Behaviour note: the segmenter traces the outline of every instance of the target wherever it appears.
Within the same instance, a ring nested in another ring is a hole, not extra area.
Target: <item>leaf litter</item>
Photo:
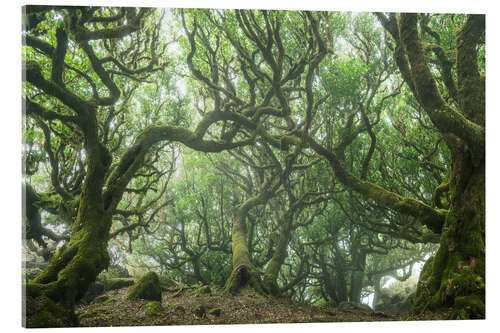
[[[78,305],[76,310],[80,321],[80,326],[89,327],[135,326],[179,325],[252,324],[279,323],[349,322],[372,321],[391,321],[404,320],[404,318],[373,311],[366,306],[347,304],[336,308],[332,307],[318,307],[303,303],[298,303],[286,298],[271,298],[265,297],[248,288],[243,289],[236,295],[225,294],[222,288],[210,287],[210,293],[203,293],[195,294],[189,289],[178,291],[162,291],[162,305],[166,310],[158,314],[148,314],[146,304],[150,301],[144,300],[126,300],[127,288],[110,291],[105,294],[108,298],[102,303]]]

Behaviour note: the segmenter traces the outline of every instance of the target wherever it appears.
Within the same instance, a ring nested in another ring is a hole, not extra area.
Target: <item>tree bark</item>
[[[278,243],[274,250],[273,254],[266,268],[264,275],[263,283],[265,287],[272,295],[277,296],[280,294],[280,290],[277,281],[279,273],[284,262],[287,256],[287,248],[290,241],[291,237],[293,222],[293,212],[287,211],[284,218],[285,220],[280,226]]]
[[[350,285],[349,296],[349,302],[360,303],[364,277],[365,276],[364,271],[366,263],[366,254],[361,250],[355,249],[353,255],[353,259],[352,263],[354,267],[354,269],[351,273]]]
[[[78,215],[73,225],[70,241],[55,253],[45,270],[32,282],[28,282],[26,289],[27,304],[33,304],[32,311],[27,311],[26,327],[48,327],[73,326],[77,324],[77,320],[73,311],[74,304],[82,297],[101,271],[109,265],[109,256],[107,250],[108,235],[112,222],[112,215],[106,213],[102,198],[102,190],[105,174],[110,162],[108,154],[98,142],[96,133],[91,130],[97,127],[91,126],[86,136],[86,150],[88,154],[87,173],[82,190]],[[87,120],[91,123],[96,121],[94,113],[90,112]],[[35,305],[42,302],[42,307]]]
[[[484,161],[477,167],[473,166],[470,153],[458,160],[454,159],[453,175],[451,184],[452,204],[444,225],[439,248],[435,256],[429,259],[419,281],[415,303],[410,314],[415,316],[423,313],[427,310],[436,311],[452,308],[451,319],[476,319],[485,317],[485,194],[484,190],[485,186]]]
[[[261,294],[268,294],[268,291],[264,288],[260,274],[258,270],[251,261],[247,240],[246,215],[248,211],[250,199],[241,205],[235,207],[233,213],[234,217],[232,231],[232,243],[233,265],[233,270],[226,283],[225,288],[226,292],[236,293],[247,284]]]
[[[420,105],[443,136],[451,152],[450,191],[450,205],[441,231],[440,246],[435,256],[426,263],[420,277],[415,301],[410,315],[420,315],[426,311],[441,312],[452,308],[450,319],[485,318],[485,136],[484,119],[485,102],[484,79],[478,68],[478,51],[480,44],[484,43],[485,15],[469,15],[466,22],[456,37],[456,82],[445,83],[450,93],[457,100],[459,109],[455,108],[444,100],[429,66],[422,39],[417,27],[418,23],[418,14],[401,13],[399,19],[393,15],[388,18],[378,12],[381,23],[392,35],[399,51],[404,57],[396,57],[399,69]],[[445,72],[447,68],[440,68],[443,77],[448,77]],[[459,91],[454,93],[455,85]]]

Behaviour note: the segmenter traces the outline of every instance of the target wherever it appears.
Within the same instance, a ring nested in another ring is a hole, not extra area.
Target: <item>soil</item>
[[[80,326],[89,327],[133,326],[177,325],[252,324],[275,323],[349,322],[372,321],[396,321],[406,319],[401,317],[393,316],[380,312],[376,312],[363,305],[347,303],[335,308],[329,307],[317,307],[307,304],[298,303],[282,298],[278,299],[264,297],[249,289],[242,289],[238,295],[229,295],[224,293],[222,289],[214,287],[200,289],[187,288],[180,291],[176,290],[163,291],[161,303],[165,311],[155,314],[150,314],[146,305],[149,301],[143,300],[126,300],[126,295],[128,288],[110,291],[98,298],[98,302],[88,305],[79,305],[76,310],[80,320]]]

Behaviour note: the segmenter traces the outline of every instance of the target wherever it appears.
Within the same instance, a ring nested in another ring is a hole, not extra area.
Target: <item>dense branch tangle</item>
[[[349,298],[358,301],[363,281],[362,269],[368,252],[406,246],[398,237],[412,242],[441,241],[431,285],[449,305],[448,269],[437,267],[442,261],[474,268],[481,278],[481,249],[466,246],[468,230],[473,232],[479,245],[484,238],[484,213],[465,204],[469,193],[479,207],[484,207],[484,128],[484,91],[476,60],[485,24],[479,16],[469,16],[457,38],[455,68],[441,44],[430,17],[413,15],[377,15],[396,45],[392,61],[387,44],[389,36],[376,29],[373,16],[361,15],[350,17],[323,12],[176,10],[186,38],[179,40],[180,56],[190,70],[183,80],[191,92],[177,105],[162,88],[177,69],[169,71],[165,38],[161,34],[163,14],[149,9],[81,7],[27,7],[24,31],[25,108],[29,125],[42,133],[39,144],[47,156],[42,163],[50,165],[50,186],[58,197],[73,204],[71,239],[34,283],[28,283],[28,295],[60,302],[71,308],[98,273],[108,265],[107,243],[110,236],[129,235],[129,249],[143,227],[146,231],[169,229],[178,236],[168,244],[167,253],[180,249],[186,254],[165,262],[161,265],[181,271],[186,263],[192,264],[195,278],[203,281],[199,262],[208,250],[232,251],[232,272],[225,286],[234,292],[248,282],[261,293],[276,295],[295,286],[311,272],[309,262],[316,262],[313,269],[328,272],[327,257],[313,247],[330,243],[333,253],[342,253],[339,243],[347,236],[353,247],[353,272]],[[177,168],[177,155],[183,149],[175,143],[206,154],[227,151],[228,160],[209,157],[220,176],[232,181],[236,196],[231,204],[220,194],[220,230],[224,237],[220,243],[214,242],[206,198],[197,198],[196,221],[169,221],[164,210],[181,215],[167,195],[170,178]],[[352,223],[336,228],[329,214],[336,209],[342,210],[346,192],[357,191],[352,206],[368,212],[357,216],[342,214]],[[414,144],[416,124],[422,125],[422,132],[432,135],[434,145],[431,149]],[[301,227],[312,226],[319,217],[330,236],[313,239]],[[286,253],[293,250],[297,270],[280,280],[280,268],[290,266]],[[165,114],[188,113],[183,104],[197,112],[190,127],[182,117],[161,117]],[[395,181],[388,175],[397,168],[416,170],[414,174]],[[428,67],[427,53],[435,53],[435,65],[442,69],[440,80]],[[270,238],[254,245],[255,238],[271,230],[283,236],[276,242]],[[270,218],[270,228],[259,220],[272,206],[284,209]],[[420,118],[406,121],[405,106],[412,103]],[[227,206],[231,205],[231,244],[225,223]],[[185,226],[197,222],[195,241],[189,239]],[[442,142],[451,150],[452,169],[447,173],[447,163]],[[456,256],[447,254],[445,248],[462,247]],[[245,165],[246,174],[232,168],[232,163]],[[475,222],[470,224],[453,223],[465,216]],[[354,32],[346,35],[343,25],[350,24]],[[412,156],[422,156],[418,163],[412,164]],[[339,300],[346,297],[332,293],[330,297]],[[393,73],[397,65],[403,80]],[[442,271],[448,272],[445,281],[440,279]],[[315,172],[322,181],[312,181]],[[393,158],[389,147],[396,147]],[[423,40],[433,40],[429,47]],[[409,223],[401,215],[410,216]]]
[[[380,120],[380,112],[389,99],[397,95],[399,88],[388,90],[389,86],[384,86],[389,68],[383,61],[366,75],[377,73],[360,92],[367,99],[338,107],[346,115],[342,130],[325,140],[318,127],[310,134],[313,116],[323,105],[316,105],[312,81],[315,71],[326,54],[326,47],[318,31],[320,17],[310,13],[299,14],[306,18],[307,25],[303,30],[309,38],[305,44],[304,53],[287,56],[288,49],[283,47],[282,36],[287,36],[285,26],[274,20],[281,12],[236,11],[232,13],[218,13],[203,11],[205,23],[215,24],[228,39],[238,56],[242,75],[228,73],[227,66],[221,71],[216,64],[231,64],[233,57],[225,57],[224,43],[217,40],[217,49],[206,56],[197,51],[198,43],[210,49],[206,33],[202,32],[197,18],[193,18],[189,29],[184,15],[183,22],[191,47],[187,57],[189,66],[195,78],[207,85],[214,95],[215,104],[225,103],[223,114],[235,109],[239,112],[231,116],[236,128],[244,127],[250,131],[249,137],[258,136],[272,146],[285,151],[292,145],[297,149],[288,158],[309,147],[329,161],[338,181],[380,205],[415,218],[436,234],[441,234],[450,218],[450,210],[435,208],[432,202],[428,203],[393,192],[368,179],[371,158],[375,152],[376,138],[373,130]],[[378,16],[396,43],[394,57],[405,82],[423,110],[443,137],[452,153],[452,182],[458,191],[469,188],[477,196],[484,181],[480,175],[484,165],[484,127],[481,123],[484,99],[483,80],[478,71],[476,46],[482,42],[483,16],[470,16],[457,37],[457,83],[450,83],[449,67],[438,50],[438,58],[442,65],[445,88],[449,87],[451,97],[458,99],[457,106],[444,102],[432,73],[428,67],[424,49],[417,30],[417,14],[388,17]],[[349,170],[345,153],[365,132],[370,137],[371,143],[359,176]],[[467,262],[481,255],[482,249],[464,249],[470,254],[454,256],[452,261]],[[476,220],[479,233],[483,232],[484,214],[481,207],[477,213],[470,212]],[[479,170],[475,187],[470,184],[471,174],[459,176],[453,173],[472,172]],[[477,106],[472,111],[470,100],[454,90],[455,86],[471,95]],[[239,91],[232,77],[245,77],[246,83]],[[365,53],[365,58],[370,60],[369,47],[359,46]],[[441,294],[447,287],[443,279],[439,287]],[[463,207],[464,203],[458,196],[455,207]],[[285,80],[291,76],[296,80],[287,85]],[[443,242],[439,254],[444,257],[445,246]],[[225,123],[220,129],[221,138],[227,127]],[[370,39],[357,36],[365,45]],[[461,231],[460,242],[467,243]],[[306,66],[301,66],[301,59],[307,59]],[[373,103],[374,96],[378,96],[378,104]],[[477,269],[481,277],[482,263]],[[385,45],[379,43],[378,48],[385,49]],[[378,95],[385,90],[385,98]],[[285,76],[286,64],[290,68]],[[456,230],[451,238],[460,234]],[[479,197],[478,207],[483,206]],[[298,60],[288,62],[289,57]],[[218,75],[226,75],[222,81]],[[470,154],[464,161],[464,153]],[[246,96],[248,103],[242,102]]]
[[[147,127],[132,144],[123,138],[127,133],[124,114],[129,107],[136,83],[144,82],[157,71],[163,70],[167,62],[159,58],[167,44],[158,36],[163,18],[151,9],[79,7],[26,7],[25,28],[23,33],[26,55],[24,67],[26,114],[44,130],[45,140],[44,147],[49,158],[52,185],[64,201],[77,200],[78,211],[72,226],[70,241],[55,254],[48,267],[32,282],[26,286],[30,302],[61,302],[66,310],[50,313],[48,323],[37,324],[37,320],[48,315],[45,311],[28,314],[28,325],[75,325],[75,319],[72,308],[101,270],[108,266],[107,243],[113,218],[124,193],[128,191],[127,185],[141,174],[154,175],[154,164],[148,163],[150,148],[162,142],[183,142],[189,147],[203,151],[219,151],[247,143],[234,143],[230,141],[204,141],[202,130],[192,132],[185,128],[167,125]],[[66,178],[55,156],[65,149],[64,143],[55,141],[52,132],[76,136],[67,149],[79,152],[71,157],[74,161],[83,160],[78,169],[85,174],[81,188],[79,179],[65,183]],[[58,23],[47,32],[41,29],[45,17]],[[114,231],[113,236],[122,233],[123,229]],[[134,226],[145,226],[140,220]],[[133,228],[129,225],[125,225],[127,232]],[[154,27],[145,29],[146,22]],[[145,185],[144,192],[151,188]]]
[[[442,135],[451,153],[452,164],[448,181],[443,183],[436,191],[438,197],[445,188],[450,193],[449,208],[441,237],[440,247],[435,258],[426,264],[426,272],[422,278],[413,312],[419,314],[429,309],[436,311],[449,306],[454,307],[453,318],[484,318],[484,262],[484,242],[485,176],[484,172],[485,152],[485,129],[484,125],[485,103],[484,77],[480,69],[480,63],[484,63],[484,58],[479,52],[484,45],[485,21],[484,15],[468,15],[463,17],[464,22],[450,38],[451,42],[446,46],[439,36],[439,26],[444,24],[453,26],[455,22],[444,17],[429,18],[428,16],[415,14],[387,15],[378,12],[377,16],[384,27],[391,35],[395,44],[394,55],[401,73],[422,108]],[[435,54],[439,78],[430,68],[431,51]],[[471,263],[469,272],[462,271],[464,262]],[[474,278],[478,282],[469,286],[465,281]]]
[[[188,14],[181,12],[184,29],[188,37],[190,49],[187,55],[187,62],[193,76],[208,88],[209,95],[202,96],[212,100],[215,110],[212,114],[203,114],[203,127],[197,127],[197,133],[206,133],[224,140],[235,136],[239,131],[245,138],[255,140],[266,148],[271,156],[275,155],[268,145],[288,153],[284,162],[285,168],[277,179],[285,182],[304,145],[304,139],[311,126],[314,98],[312,88],[314,74],[326,52],[325,45],[319,37],[319,13],[296,13],[304,24],[298,27],[284,23],[285,13],[264,11],[217,11],[199,10]],[[262,178],[259,192],[253,194],[243,203],[233,208],[233,272],[225,288],[235,292],[247,280],[260,292],[270,292],[270,288],[276,291],[275,281],[285,255],[281,254],[276,272],[270,273],[268,286],[263,286],[251,261],[246,241],[247,234],[246,219],[251,208],[264,204],[272,197],[281,183],[273,183],[267,176]],[[306,42],[297,37],[306,32],[312,37]],[[291,114],[301,114],[299,123],[292,119]],[[211,126],[218,121],[222,121],[222,127]],[[216,28],[216,33],[209,33],[209,28]],[[286,37],[288,43],[286,49],[283,42]],[[282,245],[286,247],[288,240],[283,240]],[[275,156],[275,165],[281,165]],[[236,277],[246,275],[244,279]],[[293,152],[288,151],[293,146]]]

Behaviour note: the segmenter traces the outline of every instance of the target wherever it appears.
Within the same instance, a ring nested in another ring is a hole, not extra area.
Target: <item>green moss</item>
[[[265,288],[262,281],[260,277],[260,272],[252,265],[248,266],[240,265],[234,269],[226,282],[225,291],[230,293],[235,294],[243,287],[248,284],[258,293],[262,295],[266,295],[270,293]]]
[[[160,284],[162,288],[164,290],[177,287],[177,283],[172,279],[168,277],[161,275],[160,277],[159,275]]]
[[[234,294],[237,292],[240,287],[240,283],[238,283],[238,277],[239,273],[238,271],[234,269],[231,273],[230,276],[226,282],[225,289],[225,291],[229,293]]]
[[[27,313],[26,326],[28,328],[43,328],[66,327],[77,326],[78,320],[72,308],[69,309],[56,303],[46,296],[42,296],[35,299],[31,298],[26,301],[33,305],[30,307],[34,309],[34,313]]]
[[[411,310],[410,311],[410,315],[416,315],[420,314],[424,312],[429,300],[431,296],[429,286],[430,281],[432,277],[433,265],[435,258],[434,256],[428,259],[424,265],[420,275],[419,280],[417,286],[416,296]]]
[[[452,319],[485,319],[485,305],[484,301],[480,296],[476,295],[471,295],[469,296],[463,296],[455,298],[454,310],[452,313]]]
[[[64,327],[63,321],[59,318],[55,317],[51,312],[44,310],[28,318],[27,325],[28,328],[47,328],[60,327]]]
[[[425,311],[443,312],[450,307],[453,311],[449,318],[457,319],[484,318],[485,281],[484,238],[484,184],[481,186],[483,177],[481,172],[468,176],[466,181],[459,176],[456,172],[470,173],[468,162],[459,161],[451,184],[452,194],[451,198],[452,208],[446,217],[445,224],[441,233],[440,246],[432,263],[432,270],[426,264],[419,280],[417,295],[412,314],[421,314]]]
[[[149,315],[157,315],[161,314],[165,312],[165,310],[160,301],[151,301],[146,304],[146,313]]]
[[[181,303],[175,303],[171,305],[173,306],[171,307],[175,310],[173,311],[185,312],[185,308],[183,304]]]
[[[264,275],[263,284],[266,290],[267,290],[273,295],[279,295],[280,291],[279,292],[279,287],[273,274],[266,272]]]
[[[104,283],[101,281],[95,281],[94,283],[90,285],[87,291],[81,300],[84,303],[89,303],[105,291]]]
[[[477,275],[470,269],[465,269],[459,274],[454,274],[453,278],[449,280],[449,287],[454,294],[458,296],[482,293],[485,287],[481,277]]]
[[[292,136],[283,135],[280,139],[280,149],[283,151],[288,151],[290,145],[300,145],[301,143],[301,139],[296,136]]]
[[[233,225],[232,243],[233,261],[233,267],[236,267],[240,265],[250,265],[250,257],[248,249],[248,246],[246,242],[246,235],[244,221],[244,217],[238,215],[237,220]]]
[[[108,298],[100,304],[103,305],[105,305],[110,303],[115,301],[113,300],[115,299],[113,299],[110,297]]]
[[[106,291],[108,290],[112,290],[119,289],[133,285],[135,283],[135,279],[131,278],[111,278],[109,279],[104,281],[104,287]]]
[[[25,279],[28,280],[32,280],[36,278],[42,271],[42,269],[41,269],[37,267],[33,268],[26,268],[24,273],[25,275]]]
[[[220,308],[213,308],[208,311],[208,314],[218,317],[220,316],[222,311],[221,310]]]
[[[191,291],[191,295],[193,295],[197,296],[201,294],[206,294],[210,295],[211,294],[211,290],[209,286],[202,286],[200,287],[199,287],[192,292]]]
[[[93,303],[100,306],[102,305],[106,305],[112,302],[114,302],[114,299],[106,295],[103,295],[96,298]]]
[[[274,238],[274,242],[278,244],[277,245],[273,254],[266,268],[263,280],[264,287],[270,294],[275,296],[279,296],[280,292],[279,287],[277,283],[277,279],[282,265],[287,255],[287,248],[291,234],[291,224],[293,219],[288,215],[285,219],[286,222],[281,225],[279,234],[273,233],[271,238]]]
[[[334,307],[336,305],[334,301],[330,300],[328,300],[328,301],[323,298],[319,298],[316,302],[314,302],[313,306],[318,307]]]
[[[161,288],[159,280],[157,274],[153,272],[149,272],[140,279],[132,286],[127,294],[126,298],[131,300],[136,299],[142,299],[156,301],[161,301]]]
[[[203,317],[205,315],[206,311],[205,307],[203,305],[199,304],[199,305],[194,306],[191,311],[192,313],[198,317]]]

